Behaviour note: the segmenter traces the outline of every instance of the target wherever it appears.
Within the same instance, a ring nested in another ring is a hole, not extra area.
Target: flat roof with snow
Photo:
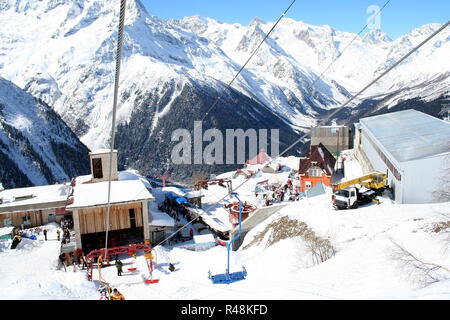
[[[208,234],[196,235],[193,236],[193,240],[196,245],[207,246],[212,245],[213,247],[216,243],[216,241],[213,235],[209,233]]]
[[[91,155],[99,154],[103,154],[110,153],[111,151],[110,149],[98,149],[94,150],[88,153]],[[117,151],[115,148],[113,151],[115,153],[117,153]]]
[[[102,181],[104,182],[88,183],[77,183],[74,188],[73,199],[74,197],[73,203],[67,206],[67,209],[102,206],[108,204],[108,181]],[[110,204],[117,204],[130,203],[134,202],[148,200],[153,201],[154,197],[151,194],[140,180],[124,180],[120,181],[111,181],[111,185]]]
[[[71,191],[70,183],[66,185],[60,184],[55,185],[50,185],[30,187],[23,188],[7,189],[0,192],[0,213],[5,212],[10,212],[37,209],[64,207],[67,199]]]
[[[150,203],[148,206],[149,220],[149,226],[160,227],[174,227],[175,225],[175,220],[166,213],[158,210],[152,210]]]
[[[404,162],[433,156],[450,152],[450,146],[449,142],[450,132],[450,123],[418,111],[409,108],[409,110],[401,111],[360,119],[360,123],[372,133],[372,134],[398,162]]]

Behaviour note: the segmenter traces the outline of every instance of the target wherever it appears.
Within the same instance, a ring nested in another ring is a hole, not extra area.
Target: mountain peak
[[[363,41],[367,43],[374,44],[384,43],[388,42],[392,42],[392,40],[385,32],[380,29],[372,29],[363,36]]]
[[[262,24],[265,24],[265,22],[257,17],[256,17],[249,23],[249,27],[256,26],[258,26]]]

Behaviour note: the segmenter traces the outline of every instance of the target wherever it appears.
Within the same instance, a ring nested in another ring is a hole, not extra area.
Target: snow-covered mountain
[[[69,181],[72,177],[89,172],[89,160],[87,147],[83,145],[55,112],[45,103],[25,92],[12,83],[0,77],[0,180],[5,188],[20,187],[50,184],[64,180]]]
[[[2,38],[7,39],[2,48],[5,53],[0,60],[0,74],[53,106],[90,148],[103,147],[108,137],[111,113],[115,50],[119,7],[119,1],[10,1],[3,5],[1,22],[10,27],[2,32]],[[162,21],[155,17],[150,16],[139,1],[128,1],[123,52],[123,64],[121,76],[121,103],[118,117],[119,123],[129,122],[137,97],[143,94],[153,94],[160,99],[167,94],[164,88],[176,86],[162,110],[154,110],[153,129],[162,116],[169,111],[171,101],[178,96],[186,83],[193,82],[220,92],[223,86],[233,78],[241,66],[241,62],[210,40],[180,27],[176,23]],[[248,68],[236,82],[235,89],[269,108],[276,115],[298,126],[309,125],[314,114],[314,108],[329,108],[345,98],[346,90],[329,80],[320,84],[320,90],[313,91],[307,87],[314,80],[315,74],[310,69],[283,53],[283,49],[276,47],[276,42],[270,42],[254,62],[264,67]],[[241,53],[245,57],[264,34],[258,21],[247,27],[240,43]],[[22,28],[28,24],[32,28]]]
[[[127,4],[120,84],[117,148],[121,149],[120,164],[140,169],[146,174],[175,170],[170,162],[171,134],[177,127],[192,130],[194,120],[200,120],[273,25],[255,18],[248,26],[229,24],[197,16],[165,21],[149,14],[139,0],[128,0]],[[321,115],[338,106],[436,29],[440,24],[425,25],[396,40],[392,40],[378,29],[354,40],[355,34],[339,31],[327,26],[312,26],[300,21],[284,18],[266,42],[205,120],[204,128],[280,128],[280,149],[294,141],[297,133],[314,124]],[[111,126],[117,33],[120,1],[80,0],[5,0],[0,5],[0,23],[6,28],[1,28],[0,75],[52,106],[83,142],[92,149],[108,146]],[[446,29],[369,91],[350,107],[355,107],[365,99],[373,97],[382,98],[393,92],[392,105],[403,98],[403,91],[411,98],[424,97],[432,99],[448,92],[450,66],[445,62],[450,52],[450,31]],[[336,63],[316,82],[317,77],[338,57]]]
[[[293,59],[298,63],[308,66],[317,75],[322,75],[333,80],[353,94],[357,92],[397,61],[442,25],[435,22],[412,30],[407,34],[395,40],[390,39],[381,29],[371,30],[361,37],[351,33],[338,31],[327,25],[321,26],[314,26],[285,17],[271,35],[270,50],[274,51],[280,48],[277,52]],[[384,96],[399,91],[411,91],[418,86],[425,87],[432,82],[432,88],[424,88],[420,91],[405,95],[402,99],[420,97],[431,99],[448,92],[450,67],[446,61],[450,53],[450,31],[448,27],[371,88],[363,94],[363,99],[376,96]],[[249,35],[257,25],[262,32],[268,32],[274,23],[265,23],[255,18],[249,26],[231,25],[198,16],[193,16],[171,21],[173,23],[211,40],[240,64],[244,63],[253,48],[258,44],[260,39]],[[254,69],[256,65],[261,65],[259,70],[272,67],[264,60],[269,54],[267,49],[249,68]],[[321,90],[316,85],[314,89]]]

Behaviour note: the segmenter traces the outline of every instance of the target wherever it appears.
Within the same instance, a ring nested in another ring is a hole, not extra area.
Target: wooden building
[[[330,152],[320,143],[319,145],[311,146],[311,147],[306,158],[301,158],[299,163],[300,187],[300,192],[305,192],[313,187],[320,182],[329,187],[331,177],[334,171],[336,160]]]
[[[0,191],[0,227],[13,226],[23,228],[29,228],[43,225],[51,222],[55,222],[59,223],[66,213],[65,207],[67,198],[71,192],[71,186],[68,184],[58,184],[54,185],[41,186],[22,188],[8,189]]]
[[[51,222],[59,223],[63,217],[72,219],[76,243],[75,249],[81,248],[86,252],[95,249],[102,248],[105,244],[107,227],[110,150],[102,149],[90,153],[92,174],[74,178],[70,184],[64,184],[4,190],[0,190],[0,227],[9,226],[28,228],[44,225]],[[117,151],[113,151],[112,175],[109,212],[108,243],[109,247],[125,244],[141,242],[152,239],[149,222],[153,220],[148,209],[149,201],[155,201],[145,183],[138,177],[133,178],[128,175],[121,181],[117,167]]]
[[[111,181],[111,188],[109,218],[108,237],[108,242],[110,247],[136,242],[143,242],[150,239],[149,228],[148,205],[148,201],[154,201],[153,197],[142,182],[138,180]],[[72,211],[72,214],[77,243],[77,247],[87,251],[100,248],[104,246],[106,237],[108,209],[108,181],[96,182],[88,182],[86,183],[75,183],[73,195],[69,199],[66,209]]]

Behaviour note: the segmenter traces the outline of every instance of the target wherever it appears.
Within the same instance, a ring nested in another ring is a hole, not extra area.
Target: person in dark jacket
[[[64,267],[64,270],[67,271],[66,268],[65,261],[66,263],[65,258],[65,254],[63,253],[62,252],[59,256],[59,268]]]
[[[47,230],[45,229],[44,228],[43,232],[45,239],[46,242],[47,240]]]
[[[123,262],[122,264],[121,260],[119,260],[115,262],[115,265],[117,269],[118,275],[119,276],[123,275],[122,274]]]

